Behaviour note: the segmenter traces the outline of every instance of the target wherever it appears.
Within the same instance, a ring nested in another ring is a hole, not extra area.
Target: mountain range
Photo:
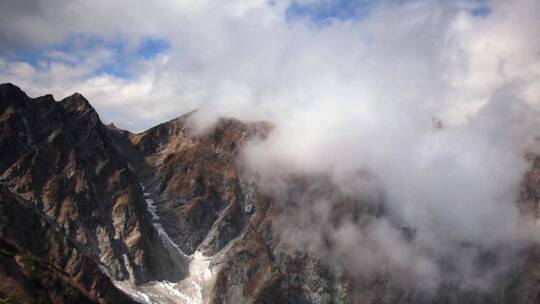
[[[540,303],[540,247],[532,246],[522,249],[510,268],[489,291],[462,290],[449,282],[428,295],[411,282],[397,280],[380,265],[380,272],[360,277],[338,260],[313,250],[292,247],[276,226],[286,221],[294,221],[293,210],[307,206],[298,202],[322,197],[337,202],[328,215],[334,225],[349,220],[361,223],[380,216],[386,211],[382,207],[343,194],[324,176],[290,176],[286,192],[276,195],[263,190],[239,160],[244,146],[252,140],[264,140],[274,127],[267,122],[244,122],[230,118],[221,118],[211,130],[203,134],[193,133],[189,122],[192,112],[137,134],[104,123],[86,98],[77,93],[57,102],[50,94],[32,99],[14,84],[0,84],[0,303],[327,303]],[[521,211],[532,219],[540,218],[540,158],[531,155],[531,169],[524,178],[519,206]],[[414,228],[403,227],[403,240],[414,238]],[[330,240],[324,246],[333,246]]]

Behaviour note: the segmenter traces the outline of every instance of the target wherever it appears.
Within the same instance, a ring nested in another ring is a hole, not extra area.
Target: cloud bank
[[[244,152],[244,165],[257,175],[261,187],[285,192],[290,176],[327,176],[342,196],[372,201],[384,196],[385,215],[365,225],[352,220],[338,225],[329,225],[329,214],[337,199],[304,192],[296,201],[311,211],[292,213],[295,229],[302,226],[313,232],[305,239],[316,245],[323,235],[332,239],[334,247],[329,254],[339,255],[360,274],[374,271],[367,266],[387,264],[435,287],[447,271],[441,267],[440,260],[455,259],[453,274],[467,285],[478,287],[497,274],[478,272],[475,262],[480,252],[503,248],[518,248],[535,239],[535,230],[522,219],[516,206],[522,178],[529,166],[524,157],[526,151],[536,151],[540,96],[540,4],[537,0],[494,1],[361,1],[336,17],[309,13],[336,5],[335,1],[163,1],[150,5],[145,1],[53,1],[3,1],[0,22],[1,55],[0,80],[18,83],[34,95],[53,91],[59,98],[77,90],[94,102],[102,117],[128,129],[140,130],[198,107],[197,125],[205,129],[221,116],[270,121],[277,127],[265,141],[251,143]],[[146,36],[167,40],[171,48],[150,58],[136,58],[128,63],[129,78],[99,71],[103,64],[117,59],[118,53],[130,57]],[[88,49],[84,44],[69,51],[46,48],[72,38],[99,37],[103,43]],[[35,63],[13,55],[17,49],[45,48],[44,54]],[[405,241],[401,235],[403,227],[416,231],[413,241]],[[126,42],[120,51],[112,51],[107,42],[118,40]],[[513,251],[500,250],[501,255],[511,255]],[[291,11],[291,5],[305,9]]]

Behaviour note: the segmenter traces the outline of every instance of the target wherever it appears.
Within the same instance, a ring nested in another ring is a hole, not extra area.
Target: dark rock
[[[106,265],[113,276],[118,279],[131,279],[138,282],[156,279],[177,279],[185,275],[181,261],[172,261],[153,227],[142,195],[137,174],[130,169],[129,165],[96,112],[82,95],[76,94],[56,103],[50,95],[34,99],[29,98],[17,87],[8,84],[0,86],[0,182],[26,201],[31,202],[51,220],[64,228],[68,237],[75,240],[91,254]]]

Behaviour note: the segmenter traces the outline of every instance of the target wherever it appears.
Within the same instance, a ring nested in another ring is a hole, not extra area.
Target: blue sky
[[[107,74],[119,77],[126,78],[132,77],[129,65],[133,62],[140,60],[148,60],[168,51],[170,48],[170,44],[166,39],[153,37],[148,37],[141,39],[134,48],[130,48],[128,42],[124,39],[112,39],[106,40],[96,36],[80,35],[75,35],[65,39],[62,43],[39,48],[35,48],[21,47],[7,54],[8,59],[27,62],[38,69],[42,67],[42,64],[51,60],[51,54],[57,52],[74,55],[74,60],[65,60],[54,58],[67,64],[76,65],[86,54],[90,54],[99,49],[104,49],[111,52],[112,58],[103,62],[95,68],[94,74]]]
[[[368,14],[372,6],[376,4],[379,1],[369,0],[354,1],[342,0],[335,0],[319,3],[305,3],[293,2],[286,11],[287,17],[290,21],[300,17],[307,17],[320,24],[324,24],[333,20],[344,20],[357,18],[363,15]]]
[[[287,18],[290,20],[305,17],[309,18],[318,24],[323,25],[336,20],[341,21],[349,19],[361,18],[367,16],[375,6],[383,4],[389,4],[397,6],[406,4],[416,1],[408,0],[358,0],[354,1],[348,0],[331,0],[319,2],[293,2],[286,11]],[[470,9],[471,14],[478,16],[485,16],[490,13],[490,9],[486,0],[467,0],[474,7]],[[447,0],[450,2],[455,0]]]

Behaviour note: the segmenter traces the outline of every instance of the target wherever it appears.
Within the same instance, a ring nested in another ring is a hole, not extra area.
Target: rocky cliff
[[[358,276],[345,260],[331,254],[335,242],[328,231],[349,223],[365,226],[385,214],[383,198],[364,198],[344,193],[326,176],[291,176],[279,193],[260,188],[253,173],[244,170],[240,161],[243,146],[251,140],[264,140],[273,127],[266,123],[221,119],[214,128],[203,134],[194,134],[190,127],[191,113],[136,134],[103,124],[90,104],[79,93],[57,102],[50,95],[31,99],[14,85],[0,85],[0,250],[0,298],[7,298],[16,303],[31,303],[41,299],[56,303],[94,302],[117,303],[136,301],[144,303],[536,303],[540,301],[540,256],[538,248],[524,248],[515,258],[515,263],[499,278],[497,286],[488,292],[462,290],[451,284],[443,285],[431,295],[421,292],[414,283],[389,274],[384,265],[376,265],[370,276]],[[526,176],[523,189],[522,210],[534,218],[538,215],[540,161],[536,160],[530,173]],[[323,207],[325,200],[334,202],[322,221],[317,215],[304,217],[297,216]],[[412,227],[401,227],[403,242],[411,241],[416,233]],[[317,227],[317,239],[311,238],[303,227]]]
[[[184,266],[181,261],[172,259],[152,224],[151,216],[146,207],[137,174],[132,170],[96,113],[85,98],[78,93],[58,102],[49,95],[32,100],[18,88],[10,84],[2,84],[0,90],[0,183],[7,191],[39,212],[41,217],[57,226],[65,239],[75,244],[97,263],[102,263],[115,280],[129,280],[139,283],[155,279],[178,279],[184,275]],[[27,231],[27,235],[33,235],[39,232]]]
[[[0,289],[1,299],[8,300],[12,303],[136,303],[131,298],[119,291],[102,271],[101,264],[85,253],[85,248],[70,240],[61,226],[51,220],[29,202],[16,195],[3,186],[0,186]]]

